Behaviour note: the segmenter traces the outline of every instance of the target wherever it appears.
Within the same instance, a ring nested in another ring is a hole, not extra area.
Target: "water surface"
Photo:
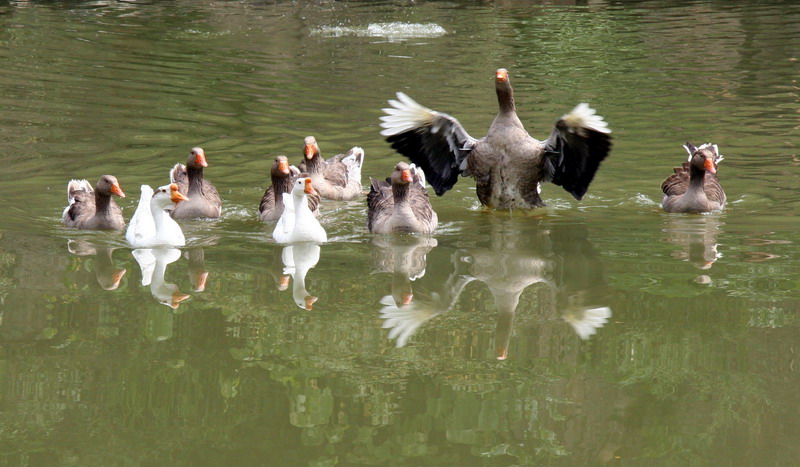
[[[364,464],[491,465],[628,463],[790,465],[799,457],[798,338],[798,151],[800,8],[793,2],[497,2],[16,2],[0,6],[0,313],[1,461],[13,465],[221,465],[345,465]],[[482,137],[496,112],[492,72],[509,68],[520,115],[533,137],[546,138],[553,122],[579,102],[588,102],[611,124],[615,147],[581,203],[554,185],[542,190],[549,207],[533,212],[493,213],[480,209],[469,179],[433,202],[442,224],[434,237],[370,235],[365,228],[365,201],[326,203],[322,219],[331,240],[320,248],[277,246],[255,213],[276,154],[300,161],[303,136],[314,134],[328,157],[358,144],[366,151],[365,177],[386,177],[400,157],[378,135],[380,110],[397,90],[459,119],[472,136]],[[208,176],[226,202],[221,220],[182,222],[189,244],[183,249],[131,250],[122,234],[74,231],[60,226],[67,180],[115,174],[129,196],[120,202],[128,219],[135,209],[140,184],[166,184],[168,169],[199,144],[209,159]],[[667,215],[660,211],[660,182],[684,159],[683,142],[716,142],[726,157],[719,172],[730,201],[724,212],[701,216]]]

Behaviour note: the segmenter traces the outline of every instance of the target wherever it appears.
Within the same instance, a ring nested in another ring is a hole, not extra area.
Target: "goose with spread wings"
[[[604,119],[584,102],[559,119],[546,140],[540,141],[528,135],[517,115],[512,88],[507,70],[502,68],[495,72],[495,84],[499,107],[499,112],[484,138],[477,139],[472,137],[454,117],[424,107],[403,93],[397,92],[398,99],[389,101],[391,107],[382,110],[387,114],[381,117],[382,134],[393,148],[424,170],[428,182],[439,197],[453,187],[459,176],[472,176],[476,181],[477,195],[481,203],[490,208],[505,210],[535,208],[545,205],[540,196],[541,182],[550,182],[561,186],[578,200],[584,196],[601,162],[608,156],[611,146],[610,130]]]

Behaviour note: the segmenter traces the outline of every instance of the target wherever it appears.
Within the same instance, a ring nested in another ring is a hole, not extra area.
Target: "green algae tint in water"
[[[11,465],[359,465],[578,465],[612,463],[790,465],[799,455],[798,292],[797,85],[800,9],[791,2],[593,3],[584,6],[512,3],[418,2],[410,6],[371,2],[297,3],[13,3],[0,7],[0,156],[4,169],[0,174],[0,359],[2,462]],[[315,135],[326,157],[359,145],[366,151],[364,177],[386,178],[400,157],[379,137],[378,116],[397,90],[458,119],[474,138],[484,135],[497,110],[492,73],[501,66],[509,69],[520,117],[533,137],[546,138],[554,121],[579,102],[587,102],[610,123],[615,146],[580,204],[557,186],[542,187],[548,207],[532,213],[493,213],[480,209],[468,178],[433,203],[442,224],[434,237],[372,236],[366,232],[365,200],[325,203],[321,219],[331,241],[317,249],[286,249],[271,240],[272,226],[260,224],[255,213],[276,154],[300,162],[303,136]],[[180,250],[133,252],[120,233],[76,232],[59,225],[67,180],[115,174],[129,197],[119,201],[128,220],[136,207],[140,184],[164,185],[170,168],[198,144],[208,156],[207,174],[226,202],[221,220],[181,222],[188,244]],[[685,157],[685,141],[717,143],[725,158],[718,171],[730,201],[724,212],[701,216],[667,215],[660,211],[660,183]]]

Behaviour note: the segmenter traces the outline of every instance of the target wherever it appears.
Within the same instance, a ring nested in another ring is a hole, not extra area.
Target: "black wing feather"
[[[556,124],[549,138],[545,141],[544,154],[544,168],[546,180],[563,187],[567,191],[576,199],[580,201],[585,194],[600,164],[609,154],[611,147],[611,138],[609,134],[585,128],[573,129],[569,127],[565,121],[560,119]]]

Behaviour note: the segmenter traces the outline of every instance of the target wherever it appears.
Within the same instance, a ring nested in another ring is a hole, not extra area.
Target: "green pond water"
[[[7,2],[0,5],[0,463],[7,465],[795,465],[800,456],[800,249],[799,245],[800,5],[792,1],[471,2],[175,1]],[[360,145],[365,151],[364,180],[386,177],[400,158],[378,134],[381,109],[397,90],[458,119],[473,136],[482,137],[497,112],[493,70],[508,67],[520,117],[533,137],[546,138],[556,118],[586,101],[610,123],[615,145],[581,203],[555,185],[542,187],[548,207],[531,212],[490,212],[479,207],[471,179],[463,179],[443,197],[431,197],[441,225],[434,236],[373,236],[366,231],[366,200],[324,203],[321,219],[330,241],[319,247],[277,245],[256,214],[276,154],[300,162],[303,136],[314,135],[326,157]],[[128,220],[138,201],[140,184],[160,186],[193,146],[203,146],[209,161],[205,177],[215,183],[225,203],[219,221],[182,221],[187,247],[151,251],[143,269],[121,233],[76,231],[60,225],[68,180],[116,174],[128,197],[119,201]],[[660,182],[685,159],[684,142],[716,142],[725,158],[718,171],[729,200],[724,212],[707,215],[667,215],[660,210]]]

